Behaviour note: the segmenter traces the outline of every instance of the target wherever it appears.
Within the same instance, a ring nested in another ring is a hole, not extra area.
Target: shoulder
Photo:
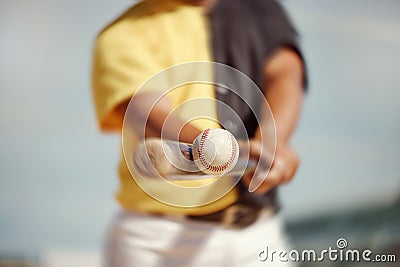
[[[167,21],[189,19],[195,14],[200,13],[197,9],[187,5],[180,1],[176,1],[144,0],[134,5],[127,10],[110,23],[99,32],[96,38],[96,43],[104,43],[122,41],[126,39],[133,38],[137,41],[144,42],[148,39],[153,39],[158,36],[154,33],[161,31]]]
[[[98,44],[102,44],[107,43],[120,38],[126,38],[130,36],[126,33],[134,33],[137,29],[137,25],[141,23],[142,19],[150,14],[148,4],[145,2],[140,2],[136,4],[128,9],[107,25],[97,34],[95,42]]]

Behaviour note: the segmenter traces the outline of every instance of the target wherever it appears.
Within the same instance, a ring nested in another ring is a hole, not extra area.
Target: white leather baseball
[[[238,160],[239,152],[239,146],[234,136],[229,131],[222,129],[207,129],[198,136],[193,143],[193,158],[196,165],[202,172],[215,175],[221,175],[228,172],[234,168]]]

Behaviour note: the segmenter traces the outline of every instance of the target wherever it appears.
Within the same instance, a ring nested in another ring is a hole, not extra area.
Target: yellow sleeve
[[[143,82],[160,69],[154,57],[154,51],[151,51],[148,38],[146,40],[146,31],[138,25],[128,19],[116,22],[99,34],[95,41],[92,72],[92,88],[95,108],[99,126],[103,130],[120,130],[122,125],[123,117],[119,114],[115,110],[118,105],[130,99]]]

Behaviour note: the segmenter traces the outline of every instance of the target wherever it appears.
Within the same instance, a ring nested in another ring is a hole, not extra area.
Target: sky
[[[36,254],[50,249],[67,247],[100,248],[108,222],[119,208],[112,197],[118,186],[116,169],[119,158],[120,136],[99,133],[96,123],[90,89],[90,70],[93,40],[99,30],[134,2],[125,0],[95,1],[5,0],[0,3],[0,145],[0,254],[13,253]],[[283,214],[290,220],[359,207],[363,208],[390,203],[399,197],[400,187],[400,74],[400,1],[375,1],[371,0],[327,1],[283,1],[300,34],[310,82],[299,126],[292,141],[302,159],[301,166],[293,182],[281,189],[281,198],[284,206]]]

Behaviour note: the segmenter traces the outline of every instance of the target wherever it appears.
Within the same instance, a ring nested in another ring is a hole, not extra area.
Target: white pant
[[[255,224],[243,229],[226,229],[212,223],[202,222],[176,217],[162,217],[121,211],[115,218],[111,224],[106,242],[104,263],[105,267],[165,267],[188,266],[192,267],[217,266],[243,267],[250,266],[293,266],[293,263],[271,262],[260,262],[257,255],[267,244],[270,249],[281,250],[288,250],[286,239],[283,233],[281,220],[278,216],[263,213]]]

